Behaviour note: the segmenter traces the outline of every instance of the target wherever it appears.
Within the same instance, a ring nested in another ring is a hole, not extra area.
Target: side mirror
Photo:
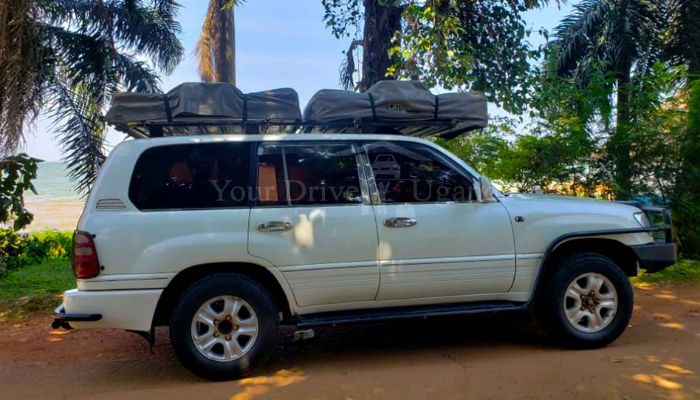
[[[478,181],[479,185],[480,193],[480,202],[493,202],[497,201],[493,193],[493,189],[491,181],[485,176],[481,176]]]

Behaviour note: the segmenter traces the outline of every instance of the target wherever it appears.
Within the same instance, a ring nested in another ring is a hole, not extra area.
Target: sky
[[[323,8],[320,0],[249,0],[236,8],[237,85],[244,93],[284,87],[294,88],[299,94],[302,108],[317,90],[325,88],[339,88],[338,77],[340,64],[351,39],[335,39],[323,21]],[[182,26],[181,40],[185,48],[185,57],[171,75],[162,77],[162,89],[167,91],[183,82],[199,81],[194,53],[194,49],[206,11],[208,1],[203,0],[183,0],[178,19]],[[41,117],[26,137],[26,141],[23,150],[32,156],[47,161],[57,161],[61,159],[61,151],[58,142],[51,132],[49,121]],[[572,1],[560,6],[554,2],[544,9],[529,11],[524,16],[528,26],[536,32],[541,27],[551,31],[564,16],[570,12]],[[108,149],[125,139],[124,134],[111,130],[107,136]],[[531,42],[536,45],[544,40],[534,33]],[[490,112],[498,111],[490,105]]]

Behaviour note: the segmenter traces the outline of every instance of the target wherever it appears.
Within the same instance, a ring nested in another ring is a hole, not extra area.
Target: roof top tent
[[[341,132],[356,133],[367,132],[399,134],[424,137],[434,136],[449,139],[473,130],[486,127],[488,118],[486,98],[481,94],[472,92],[448,93],[434,96],[422,83],[415,81],[393,81],[387,80],[376,83],[364,93],[359,93],[328,89],[321,90],[312,97],[305,109],[303,117],[304,123],[303,132]]]
[[[112,103],[106,115],[106,121],[117,129],[135,138],[141,138],[180,135],[257,133],[262,125],[269,126],[268,132],[281,132],[286,126],[297,126],[302,122],[297,91],[285,88],[245,94],[233,85],[226,83],[182,83],[165,94],[129,93],[114,93]]]
[[[118,93],[113,96],[112,105],[106,116],[107,122],[133,137],[142,138],[163,136],[225,133],[277,133],[286,132],[309,133],[387,133],[426,137],[436,136],[448,139],[487,126],[487,108],[485,96],[477,93],[451,93],[434,95],[418,81],[380,81],[364,93],[325,89],[318,92],[311,98],[302,117],[297,93],[291,89],[278,89],[255,93],[244,94],[230,83],[183,83],[166,94]]]

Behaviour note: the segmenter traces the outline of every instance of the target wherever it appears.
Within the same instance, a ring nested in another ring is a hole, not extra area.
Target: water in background
[[[75,229],[84,205],[84,200],[82,196],[72,190],[72,185],[68,177],[65,163],[57,162],[40,162],[38,168],[37,177],[33,182],[37,191],[36,195],[30,191],[25,193],[25,206],[34,216],[34,220],[27,230],[34,231],[50,229],[54,230],[71,231]]]
[[[72,185],[68,177],[68,172],[66,168],[66,164],[61,162],[41,162],[38,166],[37,177],[33,182],[38,194],[36,195],[30,191],[25,194],[25,200],[39,201],[83,201],[82,197],[72,190]]]

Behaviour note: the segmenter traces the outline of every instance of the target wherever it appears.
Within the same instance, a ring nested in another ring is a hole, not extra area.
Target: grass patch
[[[50,311],[59,304],[62,292],[71,288],[75,287],[75,281],[69,261],[63,260],[55,260],[27,266],[8,271],[0,277],[0,320],[14,319],[33,312],[43,312]]]
[[[652,274],[643,273],[632,279],[632,283],[648,283],[671,282],[700,282],[700,260],[689,260],[681,260],[674,265]]]

